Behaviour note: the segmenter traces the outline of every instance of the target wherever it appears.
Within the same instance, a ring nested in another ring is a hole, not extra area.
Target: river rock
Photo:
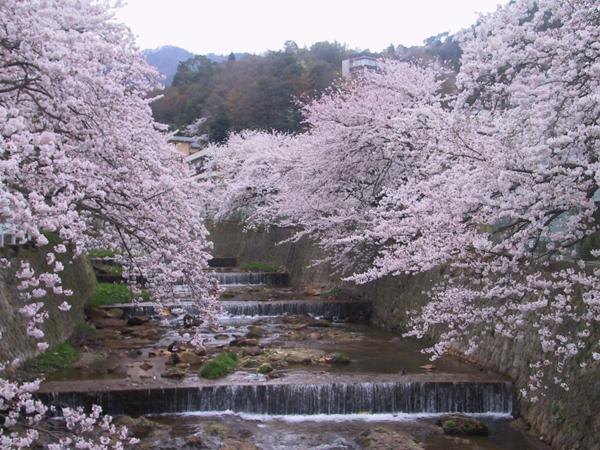
[[[142,325],[127,327],[122,330],[124,334],[127,334],[136,337],[157,341],[160,337],[160,333],[158,329],[155,325],[150,323],[147,323]]]
[[[119,308],[113,308],[106,310],[106,317],[109,318],[115,319],[119,319],[123,318],[124,314],[123,310]]]
[[[160,375],[164,378],[169,378],[180,379],[184,378],[187,374],[187,369],[183,367],[181,367],[178,363],[178,365],[171,367],[170,367],[164,372]]]
[[[248,328],[248,332],[246,334],[246,338],[255,339],[263,338],[265,335],[265,330],[262,328],[258,326],[254,325],[250,325]]]
[[[238,440],[228,439],[223,442],[224,447],[221,447],[221,450],[260,450],[256,445],[250,442]]]
[[[102,340],[115,340],[120,338],[121,336],[121,331],[117,329],[111,328],[107,328],[103,329],[100,329],[95,332],[94,337],[95,339]]]
[[[229,336],[226,334],[217,334],[212,337],[216,340],[225,340],[229,339]]]
[[[206,448],[206,446],[203,441],[199,432],[185,438],[184,445],[189,447],[196,448]]]
[[[183,318],[183,324],[184,328],[190,328],[194,327],[199,326],[203,323],[203,320],[198,317],[190,315],[191,314],[185,314]]]
[[[442,428],[445,434],[452,435],[466,435],[487,436],[489,432],[487,426],[478,420],[473,418],[458,414],[454,414],[450,415],[444,416],[437,422]]]
[[[282,319],[283,323],[288,324],[297,324],[304,323],[308,324],[308,323],[311,319],[310,317],[303,315],[295,315],[291,314],[293,315],[287,315]]]
[[[192,365],[197,365],[201,364],[204,360],[204,358],[192,351],[187,350],[172,355],[179,360],[177,361],[185,363]]]
[[[257,356],[261,355],[264,351],[259,347],[247,347],[243,349],[242,353],[247,356]]]
[[[425,450],[424,447],[417,443],[413,437],[403,432],[393,431],[383,427],[378,427],[372,430],[368,430],[360,434],[356,441],[364,448],[375,450]]]
[[[292,364],[311,364],[317,363],[320,359],[324,357],[325,353],[323,351],[314,349],[293,349],[287,350],[281,350],[284,354],[284,359],[287,363]]]
[[[99,329],[106,328],[121,328],[127,326],[127,321],[123,319],[111,318],[105,318],[103,319],[99,319],[93,320],[93,324]]]
[[[101,319],[108,318],[105,308],[100,308],[94,307],[87,311],[87,317],[92,320],[96,320]]]
[[[311,320],[308,324],[309,327],[329,327],[331,326],[331,322],[325,319],[313,319],[315,320]]]
[[[260,345],[258,340],[256,339],[242,338],[237,338],[233,340],[232,340],[229,345],[232,346],[243,347],[241,346],[256,347]]]
[[[150,317],[145,315],[141,315],[143,316],[136,316],[130,317],[127,321],[127,325],[130,326],[137,326],[142,325],[150,321]]]
[[[351,363],[351,361],[349,357],[344,353],[339,352],[334,354],[326,356],[325,358],[325,362],[332,364],[346,365]]]
[[[107,356],[105,353],[82,352],[80,355],[78,360],[74,363],[72,367],[79,370],[87,370],[91,368],[91,366],[96,365],[106,360]]]

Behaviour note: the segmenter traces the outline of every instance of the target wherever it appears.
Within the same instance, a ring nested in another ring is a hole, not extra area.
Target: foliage
[[[219,355],[203,364],[199,370],[198,375],[202,378],[210,379],[212,380],[224,377],[234,371],[240,361],[236,353],[220,353]]]
[[[67,368],[79,359],[79,350],[70,343],[68,342],[64,342],[48,349],[44,352],[36,357],[32,362],[32,366],[38,370],[44,372],[49,372],[54,370]]]
[[[81,335],[84,336],[93,336],[97,331],[97,329],[92,325],[86,322],[81,321],[75,324],[75,331]]]
[[[108,248],[95,248],[91,249],[87,252],[88,256],[94,258],[115,257],[121,252]]]
[[[301,114],[295,102],[295,98],[320,95],[340,74],[342,60],[359,54],[336,42],[317,42],[309,48],[301,49],[290,40],[282,51],[270,51],[263,55],[247,55],[243,58],[230,58],[219,64],[204,56],[196,56],[180,64],[171,87],[166,90],[163,97],[152,105],[156,119],[179,129],[193,122],[199,117],[207,117],[204,130],[214,142],[224,141],[230,132],[246,129],[276,130],[283,132],[296,132],[303,129]]]
[[[417,274],[444,264],[446,277],[430,292],[431,301],[413,318],[411,336],[439,335],[439,341],[429,349],[434,359],[456,345],[471,355],[481,339],[490,335],[515,340],[530,339],[531,328],[536,334],[540,360],[532,363],[529,387],[521,393],[535,400],[545,386],[556,384],[568,389],[568,369],[581,354],[591,354],[581,365],[596,364],[600,357],[600,342],[590,339],[600,319],[600,269],[585,260],[600,257],[600,252],[588,248],[599,229],[600,213],[595,199],[600,183],[600,97],[600,12],[595,1],[562,2],[557,0],[538,2],[517,0],[489,15],[458,37],[463,52],[455,97],[447,97],[439,66],[423,67],[391,61],[358,81],[342,85],[302,107],[308,132],[295,136],[250,132],[233,135],[224,146],[211,146],[205,179],[215,207],[207,211],[221,219],[240,210],[250,226],[277,224],[298,230],[292,240],[308,234],[319,241],[333,265],[355,283],[365,283],[389,275]],[[589,255],[577,253],[582,246]]]
[[[37,339],[39,350],[46,350],[43,321],[49,316],[43,300],[48,292],[66,297],[62,303],[47,306],[62,311],[69,311],[72,292],[62,286],[62,273],[67,260],[95,248],[124,249],[118,259],[135,295],[141,290],[136,281],[142,279],[156,301],[180,301],[175,286],[186,285],[185,290],[211,318],[215,305],[216,281],[207,271],[207,234],[201,213],[198,186],[188,180],[188,167],[168,143],[166,135],[152,119],[149,93],[158,86],[157,74],[145,61],[128,29],[114,20],[110,2],[67,0],[0,1],[0,222],[14,227],[20,245],[28,241],[46,252],[47,268],[37,272],[24,260],[16,269],[16,281],[23,305],[20,312],[29,320],[22,336]],[[3,421],[0,438],[2,448],[37,447],[38,429],[47,410],[44,405],[31,399],[37,383],[14,383],[0,378],[0,401]],[[62,410],[68,429],[75,433],[50,444],[50,449],[69,447],[97,449],[120,448],[126,443],[126,429],[118,429],[95,407],[89,415],[78,409]],[[10,262],[2,257],[0,261],[1,270],[6,270]],[[0,361],[1,366],[13,361]]]
[[[243,271],[256,272],[278,272],[278,267],[270,263],[256,261],[254,262],[250,262],[244,263],[239,266],[239,269]]]
[[[103,305],[107,305],[132,302],[133,296],[132,292],[128,284],[101,282],[97,284],[95,289],[91,296],[87,306],[92,307]]]

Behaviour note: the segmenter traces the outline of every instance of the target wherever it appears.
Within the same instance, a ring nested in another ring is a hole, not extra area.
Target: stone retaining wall
[[[45,253],[28,245],[4,247],[0,256],[7,258],[11,263],[11,268],[2,270],[0,277],[0,362],[12,361],[16,358],[25,360],[39,353],[37,346],[38,341],[28,336],[25,331],[27,320],[18,310],[24,305],[19,298],[14,275],[20,260],[27,260],[36,272],[42,271],[47,267],[45,261]],[[76,324],[83,321],[83,311],[85,304],[91,295],[95,285],[95,278],[90,263],[84,258],[80,258],[70,264],[65,262],[65,268],[61,275],[64,281],[64,287],[73,291],[73,296],[68,299],[72,306],[70,311],[62,312],[55,307],[64,301],[66,297],[51,295],[47,296],[45,302],[50,305],[48,309],[50,316],[44,323],[45,341],[51,346],[58,344],[69,338]]]

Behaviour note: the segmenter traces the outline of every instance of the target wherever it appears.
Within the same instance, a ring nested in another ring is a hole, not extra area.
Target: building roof
[[[169,142],[192,143],[196,143],[195,142],[197,138],[193,137],[177,136],[173,136],[168,139]]]

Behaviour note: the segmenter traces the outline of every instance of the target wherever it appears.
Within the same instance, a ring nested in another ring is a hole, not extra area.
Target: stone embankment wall
[[[600,449],[600,365],[596,363],[582,368],[577,360],[568,370],[569,392],[557,387],[552,388],[534,404],[519,397],[519,407],[522,417],[532,428],[534,432],[558,450],[585,450]],[[276,244],[289,236],[291,231],[274,228],[267,232],[261,230],[244,233],[238,223],[230,222],[209,227],[215,245],[214,256],[237,256],[240,262],[261,261],[283,266],[289,271],[292,282],[296,285],[338,286],[343,285],[326,264],[309,268],[311,262],[322,257],[321,249],[308,239],[303,239],[296,243]],[[443,268],[426,273],[408,277],[387,277],[355,289],[356,295],[373,303],[373,323],[400,333],[407,330],[411,310],[419,309],[428,302],[427,291],[441,278]],[[538,332],[532,326],[520,341],[490,335],[481,339],[478,351],[468,359],[486,368],[508,375],[513,380],[518,390],[527,386],[531,372],[530,363],[537,361],[540,351],[535,334]],[[600,329],[590,340],[600,340]],[[456,353],[460,355],[462,349],[457,348]]]
[[[18,311],[24,304],[19,297],[15,275],[20,260],[27,260],[37,273],[46,269],[45,252],[35,249],[28,245],[1,248],[0,256],[8,259],[11,263],[10,268],[0,270],[0,362],[12,361],[16,358],[25,360],[39,353],[37,346],[38,341],[30,337],[26,333],[27,319]],[[73,291],[73,295],[67,300],[73,305],[69,312],[61,312],[55,307],[65,300],[65,297],[52,295],[47,296],[45,300],[48,306],[49,317],[45,322],[43,328],[45,335],[44,341],[52,346],[62,342],[69,338],[76,324],[83,321],[83,311],[85,304],[91,295],[95,285],[95,278],[92,268],[86,258],[79,258],[72,263],[65,263],[65,268],[61,275],[64,281],[64,287]]]

